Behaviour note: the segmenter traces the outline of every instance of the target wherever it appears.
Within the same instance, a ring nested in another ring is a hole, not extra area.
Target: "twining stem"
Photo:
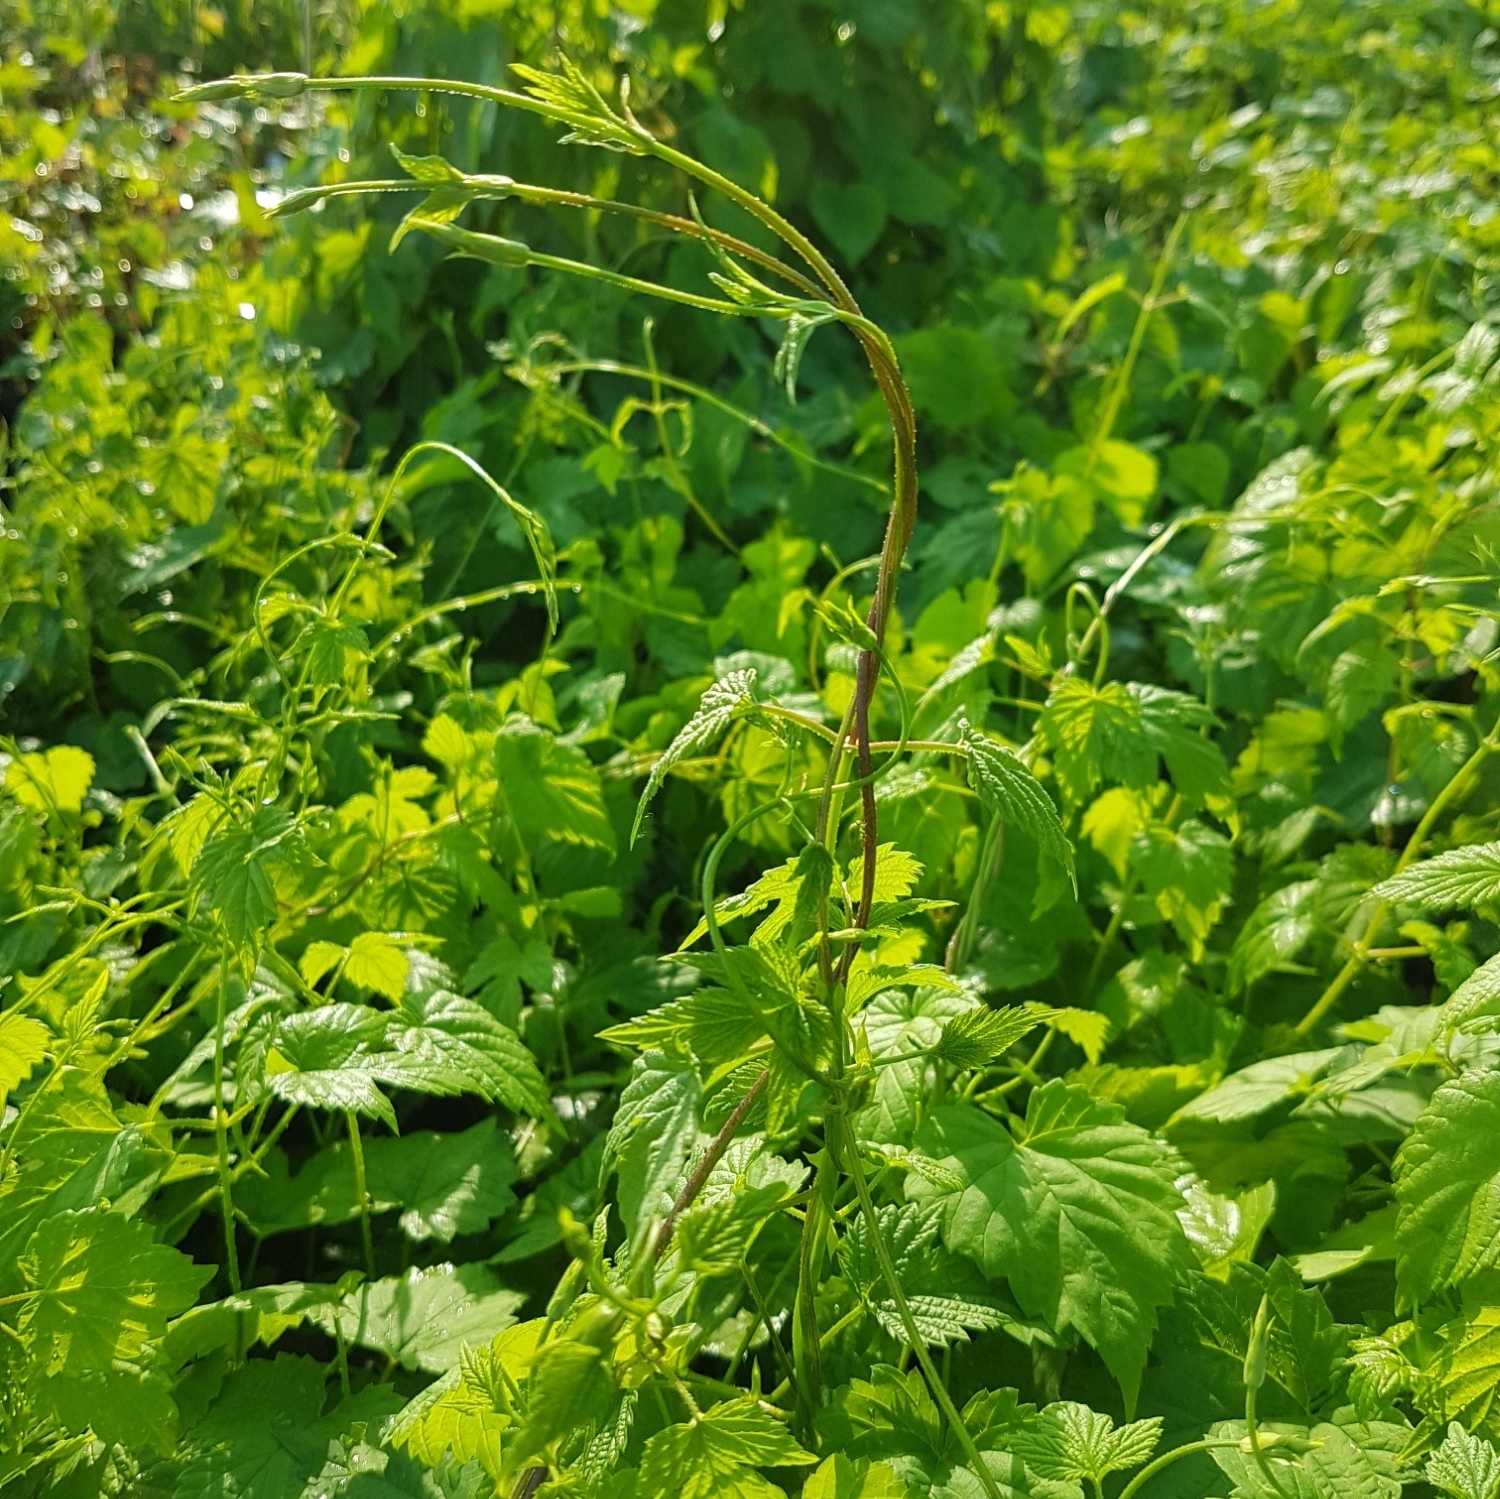
[[[937,1404],[989,1499],[1002,1499],[1001,1493],[930,1355],[925,1340],[918,1327],[886,1244],[855,1141],[842,1113],[830,1116],[830,1134],[837,1142],[836,1149],[844,1156],[846,1169],[852,1180],[883,1280],[895,1306],[909,1345],[917,1359]]]
[[[669,1246],[678,1220],[698,1196],[712,1172],[726,1152],[738,1130],[766,1090],[770,1074],[768,1069],[759,1076],[730,1114],[707,1148],[679,1193],[658,1232],[651,1250],[652,1261],[659,1260]]]
[[[1236,1440],[1222,1439],[1203,1439],[1188,1443],[1171,1450],[1154,1460],[1136,1474],[1121,1492],[1117,1499],[1135,1499],[1141,1488],[1156,1474],[1184,1457],[1200,1452],[1239,1446]]]
[[[358,1116],[353,1110],[345,1110],[356,1194],[359,1210],[362,1248],[366,1271],[372,1279],[375,1275],[375,1261],[371,1225],[371,1206],[367,1186],[364,1156]]]
[[[899,570],[915,524],[917,497],[915,413],[890,340],[866,319],[841,276],[814,243],[793,224],[748,188],[650,134],[622,103],[624,116],[615,115],[596,93],[604,135],[597,140],[655,158],[714,189],[754,217],[801,258],[860,343],[892,422],[894,495],[881,552],[877,584],[866,622],[879,647],[891,612]],[[314,88],[329,91],[386,89],[431,92],[485,100],[576,127],[585,122],[577,109],[534,95],[472,82],[362,75],[318,80],[292,77],[263,81],[260,87],[292,93]],[[878,672],[875,651],[864,651],[860,657],[854,701],[853,728],[862,777],[869,775],[869,715]],[[593,274],[614,284],[718,312],[742,313],[746,310],[710,297],[697,297],[593,267]],[[861,792],[865,865],[861,909],[867,912],[872,899],[877,835],[874,789],[867,781]],[[577,263],[527,251],[524,258],[534,265],[573,273],[586,269]],[[1182,225],[1178,222],[1147,302],[1158,295]],[[423,225],[424,230],[455,244],[467,236],[450,225]],[[220,84],[188,91],[187,98],[220,98]],[[229,92],[257,87],[253,79],[230,80]],[[693,232],[727,248],[721,238],[696,225]],[[572,206],[603,207],[603,202],[573,200]],[[1142,324],[1131,344],[1136,353],[1145,331]],[[1117,380],[1112,399],[1117,409],[1123,383]],[[764,266],[764,257],[752,253],[748,258]],[[777,262],[773,269],[780,275],[789,272]],[[505,253],[496,241],[493,253]]]

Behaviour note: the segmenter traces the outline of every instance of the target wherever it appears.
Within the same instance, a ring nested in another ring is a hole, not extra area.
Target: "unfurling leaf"
[[[721,736],[733,720],[753,703],[757,672],[753,667],[729,671],[705,691],[698,708],[652,767],[638,805],[631,833],[631,844],[637,839],[648,808],[673,767],[686,756],[707,748]]]
[[[966,752],[969,781],[987,811],[1003,822],[1021,828],[1035,839],[1044,865],[1052,871],[1053,879],[1039,882],[1036,899],[1038,913],[1060,894],[1058,877],[1064,877],[1076,894],[1077,881],[1072,850],[1054,802],[1030,770],[1015,752],[978,732],[965,720],[960,720],[960,741]]]
[[[998,1009],[979,1006],[961,1012],[945,1025],[933,1053],[936,1058],[961,1069],[980,1068],[997,1059],[1028,1034],[1039,1022],[1039,1017],[1024,1006]]]

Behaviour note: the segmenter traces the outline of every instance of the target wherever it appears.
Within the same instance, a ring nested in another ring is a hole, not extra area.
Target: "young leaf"
[[[1500,1488],[1500,1454],[1490,1442],[1468,1434],[1457,1421],[1449,1423],[1444,1442],[1427,1457],[1424,1470],[1429,1483],[1454,1499],[1494,1499]]]
[[[1057,876],[1065,876],[1076,895],[1077,882],[1072,849],[1053,801],[1017,753],[974,730],[966,720],[959,720],[960,741],[966,752],[968,777],[981,802],[991,815],[1030,834],[1036,841],[1043,863],[1055,872],[1053,882],[1043,878],[1037,890],[1037,914],[1051,902],[1044,898],[1050,888],[1055,900]]]
[[[809,1477],[802,1491],[802,1499],[905,1499],[910,1491],[887,1463],[871,1462],[868,1458],[850,1459],[839,1452],[824,1461]]]
[[[43,752],[23,752],[10,759],[4,774],[4,787],[21,805],[36,811],[79,813],[85,795],[93,781],[96,768],[94,758],[86,751],[70,745],[56,745]]]
[[[401,946],[393,937],[377,932],[366,932],[356,935],[350,945],[342,976],[358,988],[372,991],[392,1000],[399,1000],[405,988],[409,970],[408,960]]]
[[[959,1013],[945,1025],[934,1051],[934,1057],[960,1069],[982,1068],[1001,1056],[1034,1029],[1040,1017],[1026,1007],[1013,1006],[1001,1009],[978,1006]]]
[[[290,852],[298,836],[290,812],[280,806],[258,807],[247,825],[225,827],[207,839],[193,864],[192,880],[222,917],[230,942],[242,948],[260,935],[275,916],[277,908],[272,872],[276,863]]]
[[[632,846],[637,839],[648,808],[673,767],[687,756],[707,748],[721,736],[733,720],[752,705],[757,674],[754,667],[728,671],[705,691],[695,712],[652,767],[637,807],[630,838]]]
[[[37,1063],[46,1057],[51,1038],[48,1028],[38,1020],[11,1010],[0,1012],[0,1116],[3,1114],[8,1095],[28,1076]]]
[[[1163,1418],[1155,1417],[1116,1428],[1111,1417],[1074,1402],[1055,1402],[1040,1412],[1034,1424],[1020,1428],[1012,1446],[1028,1467],[1045,1478],[1059,1480],[1086,1480],[1098,1486],[1108,1474],[1137,1467],[1149,1460],[1160,1439]]]
[[[766,1412],[753,1396],[743,1396],[713,1406],[691,1421],[668,1427],[652,1436],[644,1447],[639,1478],[645,1493],[676,1496],[680,1499],[712,1499],[732,1487],[746,1469],[764,1466],[787,1466],[816,1463],[817,1459],[801,1448],[784,1425]]]
[[[943,1188],[915,1173],[907,1178],[910,1197],[941,1209],[945,1243],[974,1259],[990,1277],[1007,1277],[1024,1311],[1045,1316],[1058,1331],[1073,1326],[1095,1347],[1133,1405],[1158,1309],[1171,1301],[1177,1284],[1195,1262],[1176,1215],[1183,1202],[1174,1180],[1182,1173],[1173,1153],[1144,1130],[1124,1122],[1121,1108],[1096,1101],[1080,1088],[1055,1080],[1034,1091],[1014,1138],[1001,1124],[971,1105],[952,1105],[939,1110],[918,1135],[918,1147],[963,1183],[957,1191]]]
[[[525,1389],[526,1417],[515,1443],[514,1455],[517,1460],[526,1460],[569,1431],[592,1424],[606,1415],[617,1390],[609,1363],[599,1348],[571,1339],[555,1339],[543,1345],[536,1357]]]

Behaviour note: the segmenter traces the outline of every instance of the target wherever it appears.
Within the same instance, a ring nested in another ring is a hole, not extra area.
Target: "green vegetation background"
[[[778,331],[532,270],[451,259],[420,233],[393,244],[410,196],[349,196],[283,220],[269,212],[296,187],[402,175],[390,150],[686,214],[685,183],[637,158],[559,144],[554,127],[480,103],[393,92],[183,105],[178,88],[234,71],[303,70],[508,82],[510,64],[574,59],[607,93],[625,72],[642,121],[773,203],[828,250],[898,350],[921,425],[921,509],[887,645],[918,749],[880,784],[884,970],[953,966],[869,999],[860,1135],[946,1379],[1006,1493],[1064,1497],[1187,1441],[1224,1440],[1152,1478],[1154,1495],[1495,1495],[1500,1435],[1500,1125],[1496,695],[1497,146],[1500,43],[1492,7],[1453,0],[1047,4],[941,0],[579,2],[0,0],[0,764],[0,1486],[29,1494],[488,1495],[550,1465],[558,1494],[796,1493],[817,1453],[806,1495],[986,1492],[910,1360],[847,1197],[835,1198],[807,1309],[793,1307],[822,1107],[813,1088],[774,1103],[715,1190],[754,1203],[724,1259],[680,1260],[662,1350],[614,1342],[610,1378],[558,1373],[524,1339],[629,1256],[737,1095],[687,1010],[711,971],[661,960],[694,932],[707,845],[827,751],[786,722],[838,723],[855,681],[839,609],[863,608],[889,499],[889,420],[852,340],[834,327],[811,339],[789,392],[772,371]],[[641,223],[495,200],[464,222],[690,291],[709,290],[707,252]],[[964,721],[1023,751],[1067,829],[1076,896],[1037,824],[991,840],[982,786],[950,753]],[[718,869],[726,892],[798,854],[798,823],[781,811],[745,827]],[[994,1053],[959,1047],[955,1018],[981,1006],[1027,1019]],[[723,741],[678,740],[707,689],[729,680],[734,725]],[[1277,1467],[1241,1449],[1256,1346]],[[532,516],[556,545],[561,619],[549,635]],[[749,216],[705,195],[706,222],[762,244]],[[630,828],[648,774],[672,765],[638,841]],[[460,463],[422,440],[457,448],[515,495],[518,513]],[[806,1318],[825,1334],[818,1391],[802,1369]],[[898,737],[897,696],[881,689],[878,735]]]

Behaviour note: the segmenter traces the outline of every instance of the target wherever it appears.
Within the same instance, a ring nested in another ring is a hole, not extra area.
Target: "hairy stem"
[[[707,1148],[676,1198],[653,1243],[650,1256],[653,1261],[659,1260],[669,1246],[678,1220],[697,1198],[715,1167],[723,1157],[742,1124],[766,1090],[770,1075],[768,1068],[756,1080],[730,1114]]]
[[[1181,1445],[1158,1457],[1135,1475],[1121,1492],[1117,1499],[1135,1499],[1141,1488],[1158,1473],[1182,1458],[1200,1452],[1239,1446],[1237,1441],[1222,1439],[1203,1439]]]

